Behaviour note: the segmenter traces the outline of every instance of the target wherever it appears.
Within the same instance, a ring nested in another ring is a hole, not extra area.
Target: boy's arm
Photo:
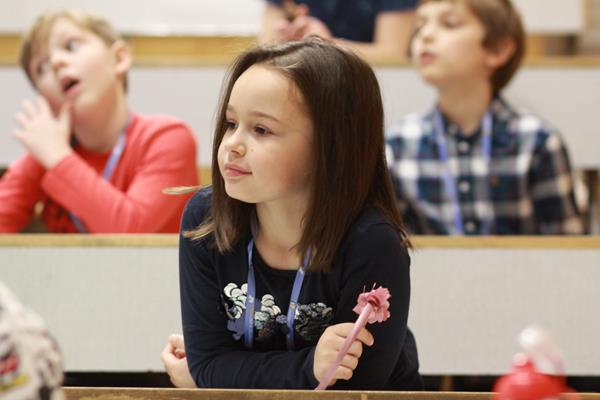
[[[32,216],[35,204],[41,196],[41,183],[45,170],[31,155],[27,154],[12,164],[0,181],[0,233],[13,233],[21,231],[29,221]]]
[[[284,36],[286,31],[289,27],[289,23],[286,18],[285,12],[282,8],[267,1],[263,13],[261,20],[261,26],[258,38],[259,43],[264,44],[270,44],[291,39]]]
[[[542,234],[583,234],[582,222],[575,201],[573,179],[567,149],[560,136],[551,131],[544,140],[537,146],[533,157],[530,175],[534,213],[538,232]]]
[[[409,45],[413,30],[414,18],[414,13],[411,9],[401,11],[389,11],[380,13],[377,17],[375,23],[374,39],[372,43],[355,42],[343,39],[334,39],[339,44],[344,45],[359,52],[361,55],[371,63],[376,62],[386,62],[403,60],[407,58]]]
[[[67,209],[79,217],[91,233],[147,233],[156,232],[171,221],[178,220],[188,196],[172,196],[162,193],[164,188],[176,186],[197,185],[196,148],[192,132],[182,123],[171,123],[161,127],[134,166],[135,170],[125,173],[133,175],[131,182],[126,191],[120,190],[107,181],[75,153],[71,153],[47,173],[42,182],[44,190]]]

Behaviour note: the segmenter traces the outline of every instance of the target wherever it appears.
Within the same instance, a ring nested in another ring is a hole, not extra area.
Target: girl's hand
[[[171,381],[175,387],[182,388],[195,388],[197,387],[189,371],[184,348],[184,340],[182,335],[175,334],[170,336],[167,344],[160,355],[165,369],[169,376]]]
[[[16,113],[15,118],[20,128],[13,130],[13,136],[22,143],[34,158],[47,169],[51,169],[53,167],[72,151],[70,146],[71,124],[71,111],[72,103],[68,102],[63,104],[59,112],[58,116],[54,116],[46,99],[40,96],[35,103],[29,100],[25,100],[21,103],[22,111]]]
[[[314,356],[313,371],[315,378],[320,382],[324,377],[329,367],[333,364],[338,352],[347,336],[349,336],[354,324],[352,323],[342,323],[330,326],[325,330],[318,341]],[[347,380],[351,379],[354,370],[358,364],[359,359],[362,354],[363,344],[370,346],[374,343],[374,338],[364,327],[359,333],[356,340],[353,342],[334,375],[330,385],[332,385],[339,379]]]

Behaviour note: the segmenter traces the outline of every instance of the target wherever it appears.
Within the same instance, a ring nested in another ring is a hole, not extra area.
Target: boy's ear
[[[111,50],[113,54],[115,62],[115,68],[116,72],[120,75],[125,75],[130,68],[132,64],[132,54],[130,46],[123,40],[116,40],[111,46]]]
[[[516,48],[515,44],[513,40],[508,38],[505,38],[498,43],[493,49],[488,49],[487,51],[486,62],[487,66],[494,70],[499,68],[507,62],[514,53]]]

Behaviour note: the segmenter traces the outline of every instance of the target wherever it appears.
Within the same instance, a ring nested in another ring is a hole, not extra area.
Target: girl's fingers
[[[355,357],[359,357],[362,355],[363,349],[362,342],[355,340],[351,345],[349,349],[348,350],[347,354]]]
[[[172,346],[169,344],[167,344],[161,353],[161,362],[162,360],[164,366],[166,367],[170,362],[171,364],[171,359],[173,356],[172,354],[173,350]]]
[[[357,366],[360,359],[356,357],[348,354],[346,354],[342,360],[341,364],[339,365],[348,368],[353,371]]]
[[[352,378],[353,374],[353,370],[344,366],[340,365],[334,374],[333,379],[336,380],[336,379],[349,380]]]
[[[184,350],[180,349],[175,349],[174,352],[174,356],[179,359],[182,359],[186,357],[186,354]]]
[[[339,324],[333,325],[328,328],[332,330],[337,336],[340,336],[344,338],[349,335],[352,329],[354,324],[352,323],[341,323]]]
[[[351,332],[353,326],[350,322],[331,326],[333,334],[328,336],[327,341],[327,347],[338,352],[341,349],[347,337]],[[358,357],[362,355],[363,348],[362,347],[363,344],[372,345],[374,340],[372,334],[363,328],[359,333],[349,348],[348,353]]]
[[[184,340],[183,335],[179,334],[172,334],[169,338],[169,342],[173,347],[180,348],[184,348]]]
[[[370,346],[374,343],[374,339],[372,334],[365,328],[363,328],[358,334],[356,338],[356,339],[361,341],[363,343],[368,346]]]

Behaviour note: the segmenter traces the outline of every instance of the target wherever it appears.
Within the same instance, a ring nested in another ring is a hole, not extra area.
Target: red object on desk
[[[564,376],[557,376],[542,374],[535,367],[530,359],[523,354],[517,354],[513,361],[513,368],[510,373],[499,378],[494,387],[494,393],[493,400],[540,400],[559,399],[562,394],[569,393],[566,398],[575,400],[580,398],[566,385]]]

